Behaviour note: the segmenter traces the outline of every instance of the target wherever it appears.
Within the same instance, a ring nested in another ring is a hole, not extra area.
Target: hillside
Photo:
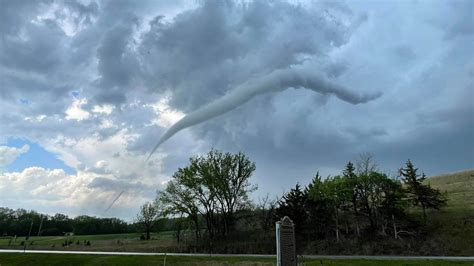
[[[448,201],[447,209],[453,209],[469,211],[474,211],[474,169],[459,172],[431,177],[426,180],[426,183],[430,184],[434,188],[447,193]]]
[[[431,177],[425,181],[435,188],[446,193],[448,200],[447,206],[440,211],[431,211],[429,217],[430,221],[428,230],[432,232],[431,236],[425,242],[427,247],[431,249],[433,254],[442,255],[440,254],[471,256],[474,255],[474,169],[454,173]]]

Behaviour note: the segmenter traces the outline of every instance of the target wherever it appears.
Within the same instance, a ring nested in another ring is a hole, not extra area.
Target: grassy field
[[[446,193],[448,201],[447,206],[440,211],[430,211],[427,218],[430,219],[429,230],[435,232],[429,241],[445,244],[446,255],[455,255],[474,256],[474,169],[464,171],[432,177],[424,181],[429,184],[434,188]]]
[[[139,251],[162,252],[164,247],[168,246],[174,242],[172,235],[173,231],[166,231],[152,234],[152,240],[148,241],[144,241],[140,240],[140,234],[136,233],[126,234],[89,235],[61,236],[35,236],[26,241],[24,237],[18,237],[15,242],[11,237],[6,237],[0,238],[0,248],[5,249],[23,249],[22,242],[26,242],[27,249],[69,250],[124,251]],[[66,247],[62,245],[66,241],[72,241],[71,245]],[[90,242],[90,246],[84,244],[88,241]]]
[[[63,255],[56,254],[52,255],[48,254],[0,254],[0,265],[91,265],[164,265],[165,260],[163,256],[119,256],[97,255]],[[340,260],[317,259],[313,260],[306,260],[300,263],[300,265],[335,266],[340,266],[344,265],[351,266],[373,266],[377,265],[392,266],[398,265],[415,266],[421,266],[425,265],[434,266],[467,265],[473,265],[473,262],[463,261],[404,260],[348,260],[342,259]],[[262,265],[275,265],[275,259],[269,258],[256,258],[234,257],[230,258],[222,257],[190,257],[166,256],[166,265]]]
[[[474,169],[465,171],[432,177],[427,179],[426,183],[430,184],[432,187],[440,190],[447,193],[448,203],[447,210],[470,211],[474,211]]]

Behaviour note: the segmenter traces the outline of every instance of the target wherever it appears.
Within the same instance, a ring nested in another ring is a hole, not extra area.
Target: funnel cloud
[[[122,195],[124,192],[125,191],[121,191],[119,194],[112,202],[105,211],[106,212],[112,208],[112,207],[115,203]]]
[[[288,88],[305,88],[323,94],[332,94],[344,101],[353,104],[365,103],[381,96],[380,92],[365,94],[353,92],[342,86],[333,83],[322,76],[308,70],[294,69],[287,69],[283,70],[276,70],[267,75],[258,78],[252,79],[240,85],[233,90],[222,97],[206,105],[187,115],[170,127],[162,136],[149,155],[148,160],[158,147],[178,132],[186,128],[190,127],[226,113],[238,107],[258,95],[270,92],[276,92],[284,90]]]

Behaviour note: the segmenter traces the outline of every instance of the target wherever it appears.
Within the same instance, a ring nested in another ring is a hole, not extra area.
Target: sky
[[[0,206],[30,209],[51,214],[59,212],[73,216],[83,214],[132,220],[141,204],[154,198],[179,167],[186,166],[190,157],[215,149],[232,152],[243,151],[258,166],[251,181],[260,187],[251,197],[278,196],[298,183],[306,185],[318,171],[324,176],[340,174],[347,162],[357,160],[360,154],[371,153],[380,169],[395,177],[398,169],[409,159],[428,176],[474,168],[474,1],[405,0],[401,1],[246,1],[101,1],[89,0],[67,1],[0,1]],[[175,134],[165,141],[147,161],[148,156],[163,134],[181,118],[220,102],[235,105]],[[289,72],[314,76],[323,86],[307,87],[309,78],[303,75],[300,83],[287,82],[277,74]],[[260,92],[249,91],[244,102],[222,101],[244,93],[249,87]],[[346,96],[376,95],[362,102]],[[106,209],[123,190],[122,195],[110,210]],[[328,88],[343,88],[343,97]]]

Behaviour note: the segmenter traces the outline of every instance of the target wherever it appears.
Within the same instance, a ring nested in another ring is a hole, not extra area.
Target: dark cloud
[[[101,77],[98,81],[97,88],[99,91],[96,97],[99,102],[116,104],[117,105],[126,102],[124,90],[130,90],[131,80],[137,69],[138,63],[134,55],[129,52],[127,48],[132,40],[131,35],[133,31],[133,26],[137,19],[130,17],[129,21],[125,20],[123,25],[119,25],[105,33],[97,50],[98,70]]]
[[[99,177],[95,177],[88,185],[89,188],[100,188],[106,190],[117,190],[115,191],[125,190],[129,191],[130,190],[134,190],[139,191],[148,190],[149,188],[145,185],[139,182],[135,183],[132,184],[128,182],[110,178]]]
[[[319,55],[323,61],[325,54],[335,47],[343,45],[351,34],[350,26],[345,26],[332,16],[332,10],[328,7],[323,11],[319,6],[309,9],[300,6],[278,1],[272,2],[256,1],[244,4],[238,4],[225,1],[217,3],[204,1],[202,6],[179,15],[170,23],[163,22],[160,16],[150,22],[150,31],[144,34],[140,50],[146,83],[151,90],[163,91],[172,88],[173,94],[171,102],[172,106],[187,111],[193,110],[230,90],[250,78],[301,63],[308,57]],[[350,20],[355,18],[347,16]]]

